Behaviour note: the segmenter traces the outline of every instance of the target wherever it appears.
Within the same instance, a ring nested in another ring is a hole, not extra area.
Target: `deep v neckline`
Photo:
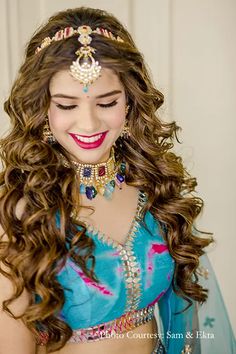
[[[143,207],[147,201],[146,194],[140,190],[139,189],[138,196],[136,210],[130,226],[129,230],[124,238],[124,242],[122,242],[122,243],[118,241],[113,239],[112,237],[101,231],[97,228],[85,221],[83,221],[87,228],[87,233],[92,236],[100,240],[104,243],[113,247],[120,250],[130,245],[130,244],[132,240],[132,243],[135,238],[137,231],[140,219],[141,219],[141,214]]]

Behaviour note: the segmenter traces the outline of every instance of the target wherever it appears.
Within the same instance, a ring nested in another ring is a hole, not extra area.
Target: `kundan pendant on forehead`
[[[81,83],[84,85],[83,91],[88,92],[88,85],[93,83],[101,74],[101,67],[98,61],[95,61],[93,55],[96,50],[92,47],[90,45],[92,38],[89,34],[97,34],[112,40],[123,43],[123,39],[118,36],[116,36],[111,32],[106,29],[102,28],[97,28],[93,31],[89,25],[83,25],[77,28],[68,27],[61,29],[54,34],[54,36],[44,38],[39,46],[36,48],[35,53],[36,54],[40,52],[45,48],[51,45],[52,43],[67,39],[75,35],[79,34],[78,41],[83,45],[74,53],[79,57],[71,64],[70,69],[71,75]]]
[[[92,55],[95,51],[95,49],[89,45],[91,43],[92,39],[90,35],[92,33],[92,29],[88,26],[85,25],[78,28],[78,31],[80,35],[77,40],[83,45],[75,52],[78,57],[75,62],[74,60],[70,67],[70,71],[72,76],[84,85],[83,91],[86,92],[88,91],[88,85],[93,83],[97,79],[99,78],[101,70],[101,66],[100,66],[98,61],[96,61]]]

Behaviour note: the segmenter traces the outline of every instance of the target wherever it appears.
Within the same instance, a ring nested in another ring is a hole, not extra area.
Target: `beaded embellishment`
[[[151,305],[139,310],[126,313],[120,317],[108,322],[100,324],[99,325],[83,329],[74,330],[68,342],[71,343],[92,342],[109,338],[113,335],[127,332],[135,328],[152,320],[154,316],[154,311],[155,305]],[[37,344],[42,346],[47,344],[49,338],[47,332],[39,331],[36,338]]]
[[[152,320],[154,316],[154,305],[141,309],[142,310],[133,311],[126,313],[119,318],[113,320],[102,324],[84,329],[74,330],[72,336],[68,342],[73,343],[85,342],[90,341],[96,341],[108,338],[112,336],[112,335],[124,333],[130,331],[135,328]]]
[[[81,26],[77,28],[69,27],[67,27],[56,32],[54,36],[52,37],[45,37],[42,41],[40,45],[36,48],[35,53],[36,54],[40,52],[43,49],[55,42],[69,38],[75,35],[79,34],[79,28],[84,26]],[[112,40],[115,40],[119,42],[125,42],[119,36],[115,36],[109,31],[103,28],[97,28],[94,30],[92,30],[92,33],[96,33]]]
[[[96,62],[93,56],[96,50],[88,44],[90,44],[93,38],[89,35],[92,33],[92,29],[88,26],[85,25],[78,28],[79,35],[78,40],[82,45],[75,53],[78,57],[72,64],[70,67],[71,75],[81,83],[84,84],[83,92],[88,92],[88,85],[93,83],[97,79],[99,78],[101,70],[101,66],[97,60]]]
[[[89,232],[103,242],[109,244],[119,252],[123,265],[127,295],[127,299],[125,311],[127,312],[137,309],[140,302],[141,294],[141,281],[139,265],[136,257],[133,250],[133,243],[136,236],[137,231],[139,227],[139,222],[142,218],[142,213],[143,207],[147,201],[147,197],[145,193],[139,190],[138,202],[135,215],[133,220],[124,245],[114,240],[103,233],[99,231],[91,225],[87,224],[86,221],[84,223],[86,224],[88,232]]]
[[[111,156],[107,162],[96,164],[83,164],[75,161],[71,161],[79,178],[80,182],[80,193],[85,194],[87,198],[91,200],[96,197],[97,193],[101,194],[103,196],[110,201],[116,185],[122,190],[122,184],[125,180],[125,171],[126,167],[124,161],[118,166],[116,165],[113,148],[111,154]],[[70,167],[68,161],[61,155],[63,165],[66,167]],[[71,214],[74,216],[74,213]]]
[[[103,242],[111,246],[119,252],[123,265],[125,282],[127,294],[127,300],[124,315],[111,321],[87,328],[83,329],[74,330],[72,336],[68,342],[75,343],[103,340],[113,335],[127,332],[141,325],[150,321],[154,316],[154,311],[155,305],[148,306],[142,309],[138,309],[141,297],[141,280],[139,268],[139,265],[133,250],[133,243],[140,225],[139,223],[142,218],[143,207],[147,201],[147,197],[145,193],[139,190],[138,201],[136,211],[124,244],[119,243],[85,222],[88,231],[92,236],[96,237]],[[37,345],[46,345],[48,338],[47,332],[39,331],[37,335]],[[159,351],[165,348],[159,345],[154,353],[164,353],[164,351]]]
[[[56,32],[53,37],[48,37],[44,38],[40,45],[36,50],[35,53],[39,52],[43,49],[47,47],[52,43],[58,41],[69,38],[75,35],[79,34],[78,40],[81,44],[81,47],[74,53],[79,57],[74,61],[70,67],[70,71],[72,76],[84,85],[83,89],[84,93],[88,91],[88,85],[93,83],[100,76],[101,68],[99,62],[94,59],[93,55],[96,51],[95,48],[91,47],[90,44],[92,40],[91,34],[96,33],[112,40],[115,40],[119,42],[124,42],[119,36],[115,36],[109,31],[105,29],[101,28],[97,28],[93,31],[90,26],[86,25],[82,25],[75,29],[72,27],[67,27]]]

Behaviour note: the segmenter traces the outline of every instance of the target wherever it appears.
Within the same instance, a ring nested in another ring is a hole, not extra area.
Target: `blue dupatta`
[[[161,336],[168,354],[236,354],[236,348],[234,335],[216,278],[208,257],[205,255],[200,258],[199,277],[199,283],[205,288],[209,289],[207,302],[202,305],[194,302],[192,306],[180,314],[175,313],[180,312],[188,305],[187,301],[175,294],[171,286],[159,301],[158,306],[159,312],[158,321],[161,326]]]

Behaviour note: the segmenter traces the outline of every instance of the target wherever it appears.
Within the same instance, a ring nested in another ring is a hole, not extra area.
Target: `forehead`
[[[56,73],[52,78],[49,85],[50,94],[52,95],[58,93],[71,94],[76,94],[76,95],[80,94],[92,96],[96,96],[110,90],[117,89],[124,91],[124,88],[118,76],[114,72],[113,70],[106,68],[102,68],[101,75],[95,82],[88,86],[88,93],[84,94],[83,89],[84,85],[79,83],[79,81],[72,77],[69,70],[63,70]]]

